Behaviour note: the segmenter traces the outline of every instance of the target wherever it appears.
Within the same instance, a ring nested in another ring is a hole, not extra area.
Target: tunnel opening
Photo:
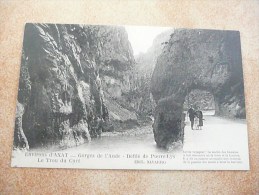
[[[198,89],[193,89],[195,90],[191,90],[186,96],[185,99],[183,106],[184,112],[187,112],[190,107],[192,106],[194,110],[200,109],[205,115],[215,115],[216,111],[217,110],[214,96],[210,91]]]

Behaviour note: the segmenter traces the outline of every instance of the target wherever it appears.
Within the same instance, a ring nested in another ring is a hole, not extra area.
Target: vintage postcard
[[[177,170],[249,170],[249,159],[241,49],[239,31],[233,31],[192,29],[178,29],[166,27],[85,25],[71,24],[49,24],[29,23],[25,25],[15,123],[12,159],[12,167],[72,168],[95,169]]]

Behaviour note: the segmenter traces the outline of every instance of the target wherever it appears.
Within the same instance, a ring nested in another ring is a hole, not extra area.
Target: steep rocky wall
[[[173,29],[163,32],[155,37],[151,46],[145,53],[139,53],[136,57],[135,55],[136,64],[130,74],[130,90],[122,94],[127,101],[130,106],[136,110],[138,117],[144,120],[148,120],[150,115],[152,115],[154,110],[154,101],[150,93],[150,82],[151,78],[156,62],[157,58],[162,52],[162,50],[166,43],[169,41],[171,33],[173,32]]]
[[[229,117],[245,117],[244,93],[243,84],[242,64],[240,46],[240,39],[239,32],[231,31],[194,30],[181,30],[175,30],[166,46],[164,48],[162,54],[158,57],[156,66],[153,73],[151,83],[151,91],[157,104],[154,129],[155,136],[161,136],[166,139],[166,136],[173,139],[167,139],[162,146],[166,146],[166,144],[170,144],[170,140],[175,140],[176,135],[180,135],[183,130],[179,125],[177,126],[175,121],[181,121],[181,116],[180,112],[175,116],[175,110],[182,110],[183,104],[188,91],[195,89],[199,89],[208,91],[214,96],[216,109],[216,114],[221,115],[226,115]],[[166,123],[162,121],[173,123],[172,131],[175,132],[175,135],[169,132],[164,134],[169,130],[165,127],[156,128],[158,124],[162,125]],[[159,118],[163,112],[163,121]],[[167,101],[169,106],[163,106]]]
[[[110,26],[110,31],[103,30],[98,33],[100,37],[105,37],[106,42],[100,39],[100,46],[102,49],[100,53],[100,75],[103,82],[102,83],[103,87],[111,96],[119,98],[121,97],[122,93],[129,90],[129,83],[130,81],[129,74],[134,66],[135,60],[133,55],[133,51],[130,44],[129,45],[128,37],[127,33],[123,27],[116,27]]]
[[[135,58],[136,60],[137,66],[136,64],[137,70],[138,72],[143,75],[152,73],[155,67],[158,56],[161,54],[164,47],[168,42],[170,38],[170,36],[173,32],[175,30],[171,29],[173,30],[168,30],[156,36],[154,40],[153,41],[152,46],[146,51],[148,52],[138,54]]]
[[[116,79],[131,67],[134,62],[131,47],[127,39],[127,35],[125,29],[121,27],[102,26],[66,25],[44,24],[26,24],[25,28],[21,69],[19,88],[17,110],[23,106],[24,110],[21,114],[17,114],[15,133],[22,132],[28,141],[28,144],[21,144],[18,138],[14,140],[15,144],[18,148],[29,147],[44,146],[50,144],[54,144],[60,147],[68,147],[90,141],[92,137],[96,134],[94,127],[97,117],[105,121],[109,118],[107,108],[104,103],[103,98],[103,86],[102,79],[107,72],[103,71],[107,68],[113,70],[109,72],[112,78]]]

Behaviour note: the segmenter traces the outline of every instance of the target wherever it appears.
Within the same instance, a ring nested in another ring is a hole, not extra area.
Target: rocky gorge
[[[234,31],[189,30],[183,29],[166,31],[156,37],[150,49],[146,52],[134,57],[132,48],[125,28],[118,26],[107,26],[56,24],[26,24],[25,28],[16,115],[14,138],[14,149],[45,148],[53,146],[59,149],[76,146],[88,142],[101,136],[103,132],[134,132],[137,136],[137,131],[141,132],[142,127],[150,132],[152,123],[154,138],[157,146],[167,149],[176,142],[184,142],[184,112],[188,107],[186,100],[199,105],[204,109],[214,109],[217,115],[234,118],[245,118],[244,93],[239,33]]]
[[[88,142],[94,137],[98,136],[96,125],[102,121],[103,130],[109,130],[112,126],[111,121],[116,121],[119,123],[130,120],[136,120],[136,114],[124,108],[113,99],[119,97],[123,90],[128,90],[129,80],[127,72],[130,70],[135,62],[133,57],[131,45],[127,39],[127,33],[123,27],[105,26],[67,25],[45,24],[26,24],[24,36],[21,71],[19,86],[15,131],[14,147],[20,148],[39,147],[51,144],[60,147],[69,147]]]

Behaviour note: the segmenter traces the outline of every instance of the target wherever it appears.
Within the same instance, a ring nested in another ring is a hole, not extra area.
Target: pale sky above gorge
[[[173,29],[170,27],[160,27],[142,26],[123,26],[125,27],[128,34],[128,38],[131,44],[134,54],[135,55],[137,55],[142,52],[146,52],[152,45],[154,38],[161,33],[170,29]]]

